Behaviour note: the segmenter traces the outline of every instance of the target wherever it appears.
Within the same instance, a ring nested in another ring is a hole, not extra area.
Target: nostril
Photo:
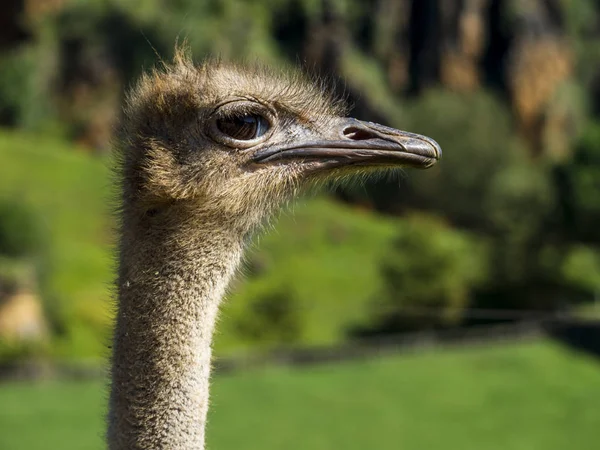
[[[372,139],[378,137],[373,133],[368,130],[356,127],[349,127],[343,130],[343,135],[349,139],[357,141]]]

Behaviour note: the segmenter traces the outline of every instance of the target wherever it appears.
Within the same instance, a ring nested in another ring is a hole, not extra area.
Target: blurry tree
[[[7,257],[17,258],[22,257],[33,257],[41,250],[43,241],[41,229],[38,219],[32,211],[28,208],[26,204],[19,200],[6,200],[0,201],[0,255]]]
[[[532,265],[536,259],[535,254],[536,249],[544,239],[544,227],[548,225],[548,220],[553,208],[553,193],[550,178],[540,167],[531,163],[525,162],[509,166],[495,174],[490,181],[490,187],[485,206],[486,216],[490,222],[490,232],[496,239],[495,254],[495,273],[498,281],[504,283],[521,282],[531,276]]]
[[[490,262],[494,276],[484,288],[475,305],[498,308],[550,310],[561,306],[570,293],[567,284],[562,277],[562,266],[566,250],[566,245],[560,229],[560,219],[556,217],[555,189],[549,170],[543,165],[517,160],[496,174],[490,181],[490,189],[486,202],[486,216],[490,222],[488,232],[491,237],[492,248]]]
[[[505,106],[492,95],[484,92],[465,94],[436,90],[428,92],[412,104],[407,115],[407,127],[413,131],[435,137],[443,150],[443,163],[429,171],[409,174],[409,184],[414,194],[413,206],[440,211],[455,223],[472,228],[485,228],[489,222],[486,204],[491,186],[490,182],[495,175],[511,164],[511,160],[518,156],[521,150],[520,143],[516,140],[509,113]]]
[[[589,94],[588,99],[596,116],[600,115],[600,6],[596,0],[588,0],[566,1],[562,0],[560,4],[564,19],[565,33],[569,38],[574,51],[575,61],[575,72],[580,83]]]
[[[564,261],[563,270],[563,275],[566,281],[581,289],[591,292],[598,300],[600,293],[600,249],[581,245],[571,247]]]
[[[254,346],[271,347],[284,344],[288,345],[301,344],[305,330],[305,316],[302,306],[298,303],[293,291],[289,286],[273,286],[258,283],[252,286],[252,291],[245,294],[243,303],[228,309],[229,315],[229,326],[230,338],[238,341],[246,346],[250,345]]]
[[[586,128],[579,142],[574,159],[564,168],[566,175],[566,193],[568,197],[565,201],[572,220],[571,236],[586,241],[596,244],[600,244],[600,124],[592,122]]]
[[[13,50],[0,55],[0,99],[0,123],[7,125],[14,126],[22,125],[20,121],[24,114],[23,109],[27,103],[24,100],[28,93],[28,82],[31,78],[31,72],[36,67],[28,61],[23,53]]]
[[[486,236],[490,245],[486,260],[494,275],[481,281],[469,297],[471,306],[549,309],[555,307],[568,297],[568,283],[561,274],[567,249],[562,217],[558,210],[557,197],[560,186],[556,186],[551,165],[543,161],[534,161],[523,148],[524,144],[516,136],[508,108],[494,96],[481,92],[462,94],[433,90],[415,100],[408,109],[407,124],[410,129],[436,138],[444,152],[442,164],[426,172],[408,174],[409,193],[402,193],[390,182],[382,182],[383,188],[370,192],[386,210],[394,210],[395,202],[403,202],[404,208],[427,209],[442,213],[452,223]]]
[[[399,331],[427,326],[456,324],[460,321],[462,311],[469,304],[473,291],[488,279],[487,248],[483,241],[468,233],[453,229],[441,220],[432,216],[418,215],[409,215],[400,227],[394,243],[382,261],[381,268],[384,281],[384,288],[373,304],[373,315],[370,327],[361,331],[365,333]]]

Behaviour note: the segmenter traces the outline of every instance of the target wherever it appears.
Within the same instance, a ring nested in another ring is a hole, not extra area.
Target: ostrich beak
[[[352,118],[340,118],[332,128],[328,131],[326,136],[297,141],[287,146],[261,150],[253,155],[253,163],[258,164],[268,164],[287,163],[295,161],[303,163],[315,168],[326,169],[339,167],[356,166],[367,167],[371,166],[428,168],[435,164],[441,157],[441,148],[434,140],[428,137],[399,130],[373,123],[360,121]]]

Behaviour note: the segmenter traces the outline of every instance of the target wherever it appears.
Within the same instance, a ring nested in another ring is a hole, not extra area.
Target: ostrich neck
[[[220,301],[241,257],[242,241],[220,229],[206,229],[199,223],[170,227],[135,226],[125,223],[122,237],[118,286],[118,309],[113,350],[108,439],[109,449],[204,449],[204,433],[209,397],[209,384],[212,334]]]

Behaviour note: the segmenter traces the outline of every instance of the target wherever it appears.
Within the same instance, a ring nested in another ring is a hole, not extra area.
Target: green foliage
[[[413,130],[435,137],[444,151],[442,162],[429,171],[410,175],[410,184],[416,199],[413,204],[440,211],[453,223],[476,231],[488,237],[489,247],[487,261],[491,275],[479,287],[485,294],[485,298],[475,300],[475,306],[481,301],[487,307],[545,308],[553,305],[557,297],[569,294],[543,295],[533,294],[567,282],[562,277],[563,253],[560,235],[561,217],[557,214],[560,195],[552,170],[545,161],[535,161],[529,157],[522,144],[516,137],[507,108],[492,96],[481,92],[468,95],[436,91],[431,91],[410,107],[410,123]],[[553,258],[546,258],[543,253],[544,242],[555,246]]]
[[[119,98],[124,88],[134,82],[141,72],[158,63],[160,58],[169,59],[176,41],[185,39],[199,59],[208,53],[239,59],[251,53],[268,62],[278,61],[277,50],[270,32],[272,17],[267,5],[261,2],[219,1],[200,2],[184,0],[169,3],[168,7],[157,1],[126,0],[119,2],[96,0],[87,2],[70,1],[53,13],[44,15],[29,23],[32,40],[0,56],[0,123],[21,126],[34,130],[48,130],[71,137],[76,136],[80,128],[91,121],[91,116],[103,113],[101,105],[108,98]],[[69,110],[79,102],[88,101],[91,94],[97,97],[87,108]],[[85,86],[78,91],[70,92],[77,84]],[[119,108],[113,105],[112,115]]]
[[[382,261],[382,270],[385,283],[383,291],[377,300],[375,312],[378,322],[382,322],[388,326],[400,317],[413,317],[411,327],[423,326],[424,324],[451,323],[457,320],[475,288],[489,277],[486,270],[487,258],[484,245],[470,234],[453,229],[438,219],[426,216],[409,216],[399,227],[396,238]],[[422,307],[426,314],[419,319],[413,319],[423,314]]]
[[[581,84],[575,81],[561,83],[556,90],[546,106],[544,114],[544,119],[547,123],[541,135],[541,143],[545,160],[556,163],[561,163],[567,161],[571,158],[575,144],[580,136],[586,120],[586,116],[589,100],[585,98],[586,92]]]
[[[208,448],[262,450],[280,449],[305,450],[347,449],[410,450],[536,450],[593,449],[597,445],[600,393],[600,373],[596,360],[545,342],[378,358],[373,360],[292,370],[283,366],[223,376],[217,374],[212,381],[211,406],[207,432]],[[106,387],[104,382],[5,383],[0,386],[0,449],[33,450],[53,448],[87,450],[102,449],[105,423]]]
[[[103,355],[110,322],[109,289],[112,275],[111,248],[111,226],[108,213],[109,185],[109,173],[107,164],[99,160],[93,160],[81,151],[46,137],[42,138],[3,131],[0,135],[0,152],[2,159],[0,166],[0,198],[10,199],[31,211],[34,224],[43,230],[44,242],[41,247],[32,245],[34,251],[45,246],[44,253],[38,266],[44,305],[56,330],[62,328],[62,334],[55,336],[51,353],[70,357]]]
[[[574,160],[566,167],[570,188],[570,196],[569,201],[572,206],[571,214],[573,215],[575,232],[585,240],[600,243],[600,230],[598,226],[600,222],[600,124],[592,122],[586,127],[578,145]]]
[[[579,245],[570,249],[564,260],[563,267],[563,275],[566,280],[576,286],[582,289],[586,289],[596,294],[600,292],[600,251],[595,248]]]
[[[25,359],[30,360],[35,359],[40,360],[48,354],[49,350],[47,342],[42,341],[20,340],[22,341],[0,339],[0,363],[5,364],[17,363]]]
[[[408,120],[406,127],[412,131],[434,137],[443,149],[443,163],[423,173],[410,174],[410,185],[417,195],[419,204],[443,213],[454,221],[471,226],[481,226],[486,220],[486,201],[490,186],[489,182],[498,172],[507,167],[519,152],[525,154],[515,137],[507,108],[490,94],[483,92],[468,94],[461,94],[435,90],[427,93],[412,104],[407,114]]]
[[[40,218],[35,215],[28,205],[17,199],[0,198],[0,255],[10,257],[30,257],[35,255],[43,246],[43,237],[39,222]]]
[[[35,284],[35,266],[29,261],[21,259],[8,258],[0,256],[0,298],[6,294],[12,294],[18,291],[22,287],[30,287]]]
[[[550,179],[543,169],[544,168],[527,161],[523,161],[517,164],[510,165],[500,170],[490,179],[488,188],[489,190],[485,205],[486,216],[495,230],[505,234],[528,237],[539,229],[547,215],[552,210],[554,198]]]
[[[292,214],[283,214],[274,229],[258,239],[258,249],[249,255],[248,274],[235,285],[223,307],[215,347],[220,352],[227,352],[251,347],[255,349],[272,347],[282,344],[275,341],[275,337],[282,337],[289,345],[326,345],[344,342],[350,329],[366,320],[370,306],[370,300],[378,291],[382,283],[378,265],[393,239],[400,220],[379,217],[369,212],[353,210],[326,199],[320,198],[307,201],[299,201]],[[259,326],[264,328],[257,332]]]
[[[23,99],[27,97],[28,83],[31,77],[31,73],[34,68],[30,62],[26,57],[25,52],[19,51],[15,51],[3,53],[0,57],[0,122],[3,123],[13,125],[19,124],[23,115],[22,109],[26,103]]]
[[[576,55],[578,76],[587,87],[594,82],[594,78],[598,76],[598,69],[600,61],[600,41],[591,36],[595,36],[597,30],[598,10],[598,4],[593,0],[580,0],[576,1],[562,0],[560,4],[565,20],[564,20],[566,31],[574,48]]]
[[[56,51],[58,44],[52,37],[52,31],[46,26],[41,26],[35,31],[39,34],[37,42],[24,44],[0,55],[0,124],[16,126],[26,130],[35,130],[62,136],[64,129],[69,126],[61,121],[57,114],[57,105],[52,90],[56,84],[56,72],[59,56]]]
[[[243,311],[239,311],[236,315],[227,319],[232,322],[231,327],[241,341],[256,345],[274,346],[299,344],[302,340],[302,332],[305,328],[302,306],[286,285],[278,289],[267,284],[253,283],[246,290],[257,290],[257,292],[246,292],[249,302],[243,305]]]
[[[495,282],[500,284],[513,283],[521,284],[531,282],[533,278],[539,276],[536,255],[538,251],[537,247],[544,233],[544,227],[554,209],[554,191],[548,175],[541,166],[524,161],[519,164],[512,164],[494,174],[489,183],[489,190],[485,205],[485,215],[489,222],[489,232],[494,238],[492,261],[495,273]],[[560,272],[559,267],[546,264],[546,272],[554,274]],[[557,259],[556,264],[560,264]]]
[[[368,110],[375,111],[382,117],[386,117],[389,122],[396,123],[403,123],[405,120],[405,113],[404,109],[400,107],[396,98],[386,82],[385,74],[377,61],[356,49],[350,49],[343,54],[340,71],[342,75],[347,82],[350,89],[362,93],[364,97],[360,99],[366,104]]]

